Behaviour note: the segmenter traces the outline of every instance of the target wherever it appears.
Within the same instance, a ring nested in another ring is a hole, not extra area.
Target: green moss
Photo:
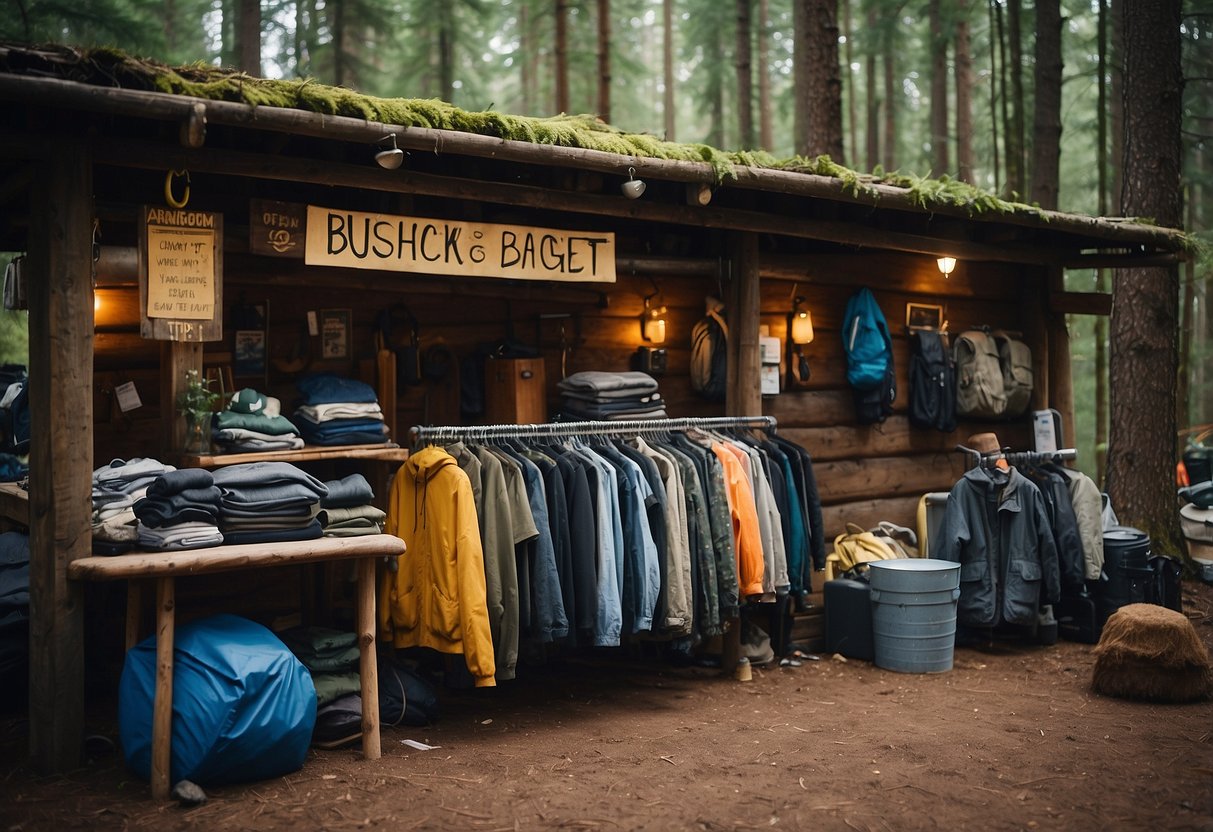
[[[469,133],[522,142],[593,150],[639,158],[705,163],[711,166],[718,185],[735,176],[735,166],[809,174],[838,180],[839,192],[880,200],[882,193],[876,184],[904,189],[915,204],[926,210],[946,206],[976,214],[1027,215],[1045,221],[1049,216],[1038,207],[1010,201],[950,177],[928,178],[877,169],[866,175],[833,162],[828,156],[780,158],[761,150],[724,151],[704,144],[667,142],[649,134],[626,133],[590,115],[561,115],[545,118],[516,116],[492,111],[470,112],[436,99],[380,98],[306,80],[263,79],[201,63],[174,68],[151,60],[136,59],[114,48],[63,50],[76,60],[75,67],[60,62],[54,69],[71,79],[102,85],[151,90],[172,94],[264,106],[296,109],[404,126]],[[1196,244],[1190,236],[1184,244],[1190,251]]]

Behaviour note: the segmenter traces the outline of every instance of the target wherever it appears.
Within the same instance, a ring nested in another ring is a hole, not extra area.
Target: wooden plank
[[[948,297],[995,297],[1007,299],[1017,297],[1020,290],[1019,266],[989,261],[970,268],[959,269],[946,279],[938,270],[935,257],[892,251],[862,251],[839,254],[783,255],[765,255],[761,267],[765,296],[768,291],[786,301],[791,295],[792,287],[784,284],[801,284],[800,294],[810,297],[818,285],[844,283],[852,285],[859,280],[882,291],[894,291],[918,295]]]
[[[202,549],[170,552],[137,552],[109,557],[87,557],[73,561],[68,568],[68,577],[74,580],[108,580],[200,574],[333,560],[396,556],[404,553],[405,547],[401,539],[391,535],[381,534],[347,538],[321,538],[313,540],[265,544],[226,545]]]
[[[14,483],[0,483],[0,515],[23,526],[29,526],[30,515],[29,510],[29,493]]]
[[[407,460],[410,451],[393,443],[340,446],[306,446],[300,450],[286,450],[245,453],[203,455],[179,455],[175,457],[182,467],[210,468],[250,462],[279,461],[293,463],[345,459],[377,460],[387,462],[403,462]]]
[[[911,454],[943,454],[952,456],[956,445],[963,443],[974,433],[995,431],[1004,445],[1027,450],[1031,435],[1030,426],[1023,420],[1012,422],[982,422],[965,420],[955,431],[948,433],[913,426],[907,416],[895,414],[882,423],[866,426],[855,425],[851,416],[851,423],[809,428],[786,427],[780,422],[780,434],[805,447],[816,461],[838,460]]]
[[[1061,448],[1075,448],[1075,405],[1071,363],[1070,339],[1065,313],[1054,310],[1047,314],[1049,375],[1047,390],[1049,406],[1060,413],[1062,424],[1062,436],[1058,437]],[[1064,272],[1060,269],[1049,269],[1046,280],[1052,294],[1064,289]]]
[[[827,541],[827,550],[832,549],[832,542],[836,536],[844,532],[847,521],[855,523],[866,529],[874,527],[880,520],[885,520],[914,529],[916,528],[917,507],[921,494],[914,496],[897,497],[886,499],[867,499],[827,506],[822,509],[824,533]]]
[[[362,742],[364,759],[379,759],[381,755],[379,700],[376,649],[376,560],[364,557],[357,565],[357,585],[356,622],[360,655],[360,674],[362,707]]]
[[[30,543],[30,615],[29,742],[35,768],[42,773],[67,772],[80,764],[84,724],[83,603],[81,588],[67,579],[68,564],[88,554],[91,547],[92,397],[92,162],[87,148],[53,140],[47,142],[53,161],[37,163],[31,201],[28,268],[29,276],[30,416],[34,429],[31,442]]]
[[[967,469],[961,453],[897,457],[884,457],[856,460],[846,459],[827,462],[814,462],[819,494],[823,505],[863,499],[882,499],[910,495],[919,496],[928,491],[949,490]]]
[[[1051,291],[1048,299],[1049,309],[1055,313],[1105,316],[1110,316],[1112,309],[1112,294],[1097,292],[1089,292]]]

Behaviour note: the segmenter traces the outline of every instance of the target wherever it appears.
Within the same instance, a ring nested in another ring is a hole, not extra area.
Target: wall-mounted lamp
[[[956,257],[945,256],[937,259],[937,266],[940,272],[944,275],[945,279],[948,278],[955,268],[957,261]]]
[[[666,319],[667,309],[666,305],[651,306],[650,301],[657,295],[655,293],[644,298],[644,310],[641,316],[641,333],[644,340],[654,344],[663,344],[666,339]]]
[[[635,169],[629,166],[628,171],[629,179],[621,185],[621,191],[626,198],[631,199],[636,199],[643,195],[646,189],[646,183],[642,180],[635,178]]]
[[[793,383],[802,385],[808,382],[811,374],[808,360],[802,347],[814,341],[814,334],[811,313],[804,305],[806,299],[802,296],[794,296],[792,309],[788,316],[788,339],[791,345],[789,353],[789,375]]]
[[[404,159],[404,152],[398,148],[395,134],[387,134],[379,140],[379,145],[384,148],[375,153],[375,160],[380,167],[389,170],[394,170],[400,167]],[[385,143],[389,143],[391,147],[384,147]]]

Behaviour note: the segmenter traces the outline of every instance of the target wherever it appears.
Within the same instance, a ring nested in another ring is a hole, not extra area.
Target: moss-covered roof
[[[490,111],[470,112],[436,99],[382,98],[308,80],[264,79],[202,63],[173,67],[152,60],[136,58],[113,48],[84,49],[62,46],[37,47],[0,45],[0,72],[54,76],[87,84],[156,92],[250,105],[301,110],[332,116],[341,116],[409,128],[444,130],[541,145],[592,150],[636,158],[709,164],[719,184],[738,175],[736,167],[808,174],[836,179],[840,190],[875,200],[895,189],[917,208],[985,215],[1029,217],[1043,223],[1064,215],[1009,200],[951,177],[927,178],[895,172],[864,174],[835,163],[828,156],[780,158],[760,150],[726,151],[700,143],[674,143],[646,134],[624,132],[591,115],[519,116]],[[1192,244],[1180,231],[1164,230],[1185,249]]]

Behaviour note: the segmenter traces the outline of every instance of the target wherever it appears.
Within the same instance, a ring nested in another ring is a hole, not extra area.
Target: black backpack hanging
[[[911,352],[909,417],[912,425],[951,433],[956,427],[955,369],[951,353],[944,341],[943,335],[938,331],[926,329],[916,329],[911,332],[910,341]]]
[[[419,341],[418,322],[404,303],[398,303],[379,312],[376,323],[379,337],[382,341],[384,347],[396,353],[397,383],[401,385],[414,386],[422,383]]]

